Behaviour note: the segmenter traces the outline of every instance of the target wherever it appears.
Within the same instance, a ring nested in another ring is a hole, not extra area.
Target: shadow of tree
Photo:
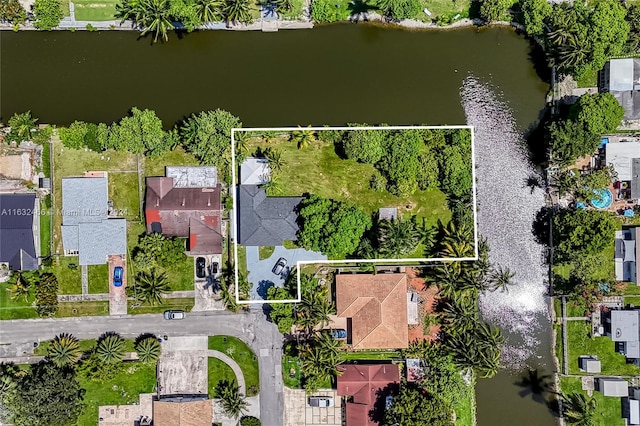
[[[266,299],[267,297],[267,293],[269,288],[274,287],[275,285],[272,281],[266,280],[263,280],[259,281],[257,290],[256,290],[258,294],[261,298]]]

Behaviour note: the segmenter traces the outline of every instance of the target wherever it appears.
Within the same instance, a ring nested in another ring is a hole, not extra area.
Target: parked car
[[[287,259],[281,257],[276,263],[271,272],[277,275],[280,275],[286,266],[287,264]]]
[[[217,274],[219,266],[217,262],[213,262],[211,266],[211,274]]]
[[[181,310],[166,310],[168,311],[164,311],[164,319],[169,320],[177,320],[184,319],[185,317],[185,312]]]
[[[114,268],[113,277],[113,286],[118,287],[122,286],[123,280],[123,275],[124,271],[122,266],[118,266]]]
[[[334,402],[333,397],[319,396],[313,396],[308,398],[308,404],[313,407],[330,407],[334,406]]]
[[[335,339],[346,339],[347,337],[347,331],[344,329],[335,329],[331,330],[331,336]]]
[[[196,276],[199,278],[205,278],[206,273],[205,272],[206,262],[204,258],[203,257],[200,257],[196,258]]]

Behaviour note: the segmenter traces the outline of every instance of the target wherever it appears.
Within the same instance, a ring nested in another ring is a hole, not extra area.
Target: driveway
[[[127,279],[127,274],[126,261],[121,255],[108,255],[109,279],[109,309],[110,315],[127,315],[127,297],[126,293]],[[122,286],[116,288],[113,284],[113,272],[115,267],[120,266],[123,268]]]
[[[220,295],[219,279],[221,275],[221,271],[222,259],[220,254],[214,254],[212,255],[202,255],[194,257],[194,278],[195,302],[191,312],[217,310],[224,310],[226,306]],[[205,278],[198,278],[195,274],[196,269],[195,262],[198,257],[205,257],[206,264],[205,268],[206,274]],[[213,272],[213,265],[217,263],[217,272]]]
[[[246,253],[248,276],[248,280],[253,284],[250,293],[251,300],[265,300],[267,296],[267,291],[270,286],[283,287],[286,279],[292,268],[295,268],[297,261],[320,261],[327,260],[326,256],[320,253],[299,248],[297,249],[288,249],[282,246],[277,246],[271,256],[267,259],[263,260],[259,260],[259,247],[246,247]],[[273,274],[272,269],[280,257],[287,259],[287,265],[282,273],[278,275]]]
[[[285,388],[284,397],[285,408],[284,423],[285,426],[314,426],[318,425],[335,426],[342,426],[342,414],[341,397],[337,395],[337,391],[330,389],[321,389],[314,393],[313,396],[328,396],[333,397],[334,403],[334,407],[312,407],[308,405],[308,396],[304,390]]]

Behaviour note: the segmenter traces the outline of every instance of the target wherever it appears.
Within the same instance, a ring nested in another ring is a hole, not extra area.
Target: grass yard
[[[377,191],[370,189],[369,182],[375,170],[373,165],[359,163],[354,160],[341,159],[336,153],[333,144],[320,141],[315,142],[305,149],[298,149],[296,145],[283,138],[278,138],[267,144],[256,138],[252,138],[247,143],[248,152],[254,152],[258,147],[265,148],[269,147],[281,150],[283,162],[281,171],[273,173],[280,189],[276,195],[297,196],[306,193],[312,193],[326,198],[330,198],[355,204],[368,214],[375,212],[382,207],[397,207],[400,215],[407,213],[425,219],[429,225],[435,225],[439,219],[446,224],[452,216],[448,209],[445,194],[439,190],[419,191],[406,198],[397,197],[386,191]]]
[[[625,296],[624,298],[624,302],[625,306],[629,305],[640,306],[640,296]]]
[[[97,424],[98,414],[98,406],[103,405],[122,405],[138,403],[140,393],[151,393],[155,391],[157,381],[155,364],[146,364],[138,362],[124,362],[119,365],[117,373],[108,379],[101,381],[90,380],[80,374],[79,378],[80,384],[86,391],[83,410],[78,421],[78,425],[85,426],[92,426]]]
[[[98,316],[109,315],[109,301],[84,301],[82,302],[64,302],[58,304],[58,310],[55,317],[68,317],[91,316]]]
[[[104,265],[92,265],[88,266],[88,287],[89,293],[109,293],[109,274],[108,265],[106,264]]]
[[[632,364],[627,364],[625,358],[622,354],[616,353],[614,343],[609,337],[599,337],[591,338],[589,335],[590,327],[590,323],[581,321],[569,321],[567,324],[568,346],[569,370],[569,374],[581,374],[578,367],[578,357],[582,355],[596,355],[601,360],[602,368],[602,375],[614,375],[631,376],[640,374],[640,368]]]
[[[237,382],[235,374],[231,368],[227,364],[216,358],[208,357],[208,387],[209,397],[214,399],[216,386],[221,380],[235,381]]]
[[[163,299],[164,303],[160,305],[153,306],[145,305],[133,307],[137,302],[134,300],[128,300],[128,314],[140,314],[161,313],[167,310],[182,310],[188,312],[193,308],[194,302],[194,298],[171,298],[169,299]]]
[[[259,260],[264,260],[269,258],[273,254],[275,250],[275,246],[260,246],[259,249]]]
[[[199,161],[191,154],[184,151],[183,147],[176,147],[175,149],[156,157],[145,157],[143,160],[144,176],[165,176],[165,166],[169,165],[172,166],[195,166],[200,165]]]
[[[8,283],[0,283],[0,320],[22,319],[31,318],[36,318],[37,314],[34,308],[31,306],[35,298],[33,290],[30,296],[26,301],[22,298],[18,300],[11,300],[12,293],[7,290],[10,286]]]
[[[284,354],[282,360],[282,367],[283,381],[286,386],[293,389],[301,389],[301,377],[300,365],[297,357]],[[295,370],[292,376],[291,374],[291,369]]]
[[[599,392],[593,392],[593,395],[597,401],[596,415],[594,417],[594,426],[621,426],[625,425],[625,421],[621,417],[621,398],[605,397]],[[566,394],[571,393],[582,393],[581,386],[581,379],[573,377],[560,377],[560,385],[562,393]]]
[[[597,86],[598,71],[596,70],[597,71],[592,71],[585,74],[581,79],[577,80],[576,80],[578,87],[578,88],[595,87]]]
[[[45,203],[41,203],[40,207],[42,214],[40,214],[40,224],[39,222],[40,230],[40,255],[44,257],[51,255],[51,216],[50,212]]]
[[[113,201],[113,207],[117,216],[126,218],[127,220],[140,221],[140,207],[138,185],[138,173],[122,173],[112,172],[108,174],[109,185],[108,183],[109,199]]]
[[[81,268],[78,264],[79,260],[77,256],[57,256],[53,262],[52,269],[58,280],[59,286],[59,294],[82,294],[81,272]]]
[[[228,336],[210,336],[208,339],[208,349],[217,350],[227,355],[237,362],[243,373],[247,389],[247,396],[255,396],[259,391],[259,374],[258,361],[256,356],[248,346],[242,341],[234,337]]]
[[[344,351],[340,353],[340,358],[345,361],[354,360],[389,360],[400,357],[400,351],[360,351],[346,352]]]
[[[556,338],[555,343],[555,355],[558,360],[558,365],[562,373],[563,371],[563,363],[564,361],[562,328],[561,324],[553,324],[554,329]]]
[[[297,19],[301,17],[303,8],[303,0],[291,0],[292,7],[291,10],[284,12],[281,14],[284,19]]]
[[[165,269],[169,282],[172,291],[194,290],[194,259],[185,255],[182,260],[172,267],[168,269]]]
[[[471,4],[471,0],[459,0],[455,1],[449,0],[421,0],[421,12],[416,17],[416,19],[426,22],[430,22],[438,16],[448,16],[452,19],[455,15],[460,14],[460,16],[457,20],[463,19],[469,17],[469,9]],[[431,17],[424,13],[425,8],[431,12]]]
[[[52,341],[48,340],[46,341],[42,341],[37,348],[34,349],[33,354],[37,356],[46,356],[49,347]],[[88,339],[86,340],[80,340],[79,343],[80,351],[85,352],[95,347],[97,340],[95,339]]]
[[[640,296],[640,286],[630,283],[625,286],[622,294],[626,296],[630,295]],[[626,301],[626,297],[625,296],[625,299]]]
[[[93,21],[105,21],[114,20],[114,17],[116,8],[117,0],[73,0],[75,7],[75,14],[76,20]]]
[[[471,386],[463,386],[463,390],[459,398],[454,405],[454,409],[456,414],[456,419],[455,426],[476,426],[475,415],[475,389],[473,385]]]

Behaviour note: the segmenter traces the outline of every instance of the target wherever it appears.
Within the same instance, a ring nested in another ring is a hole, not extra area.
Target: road
[[[14,320],[0,321],[0,357],[11,357],[23,355],[22,351],[33,347],[33,342],[49,340],[59,333],[70,333],[80,339],[96,338],[105,331],[115,331],[128,338],[135,337],[142,333],[153,333],[159,336],[192,336],[229,335],[239,338],[249,345],[258,358],[260,374],[260,415],[263,425],[280,425],[284,423],[283,412],[284,408],[282,370],[282,338],[275,325],[267,322],[261,310],[256,309],[248,313],[234,314],[227,311],[188,313],[185,319],[172,321],[164,320],[162,314],[109,316],[49,319]]]

